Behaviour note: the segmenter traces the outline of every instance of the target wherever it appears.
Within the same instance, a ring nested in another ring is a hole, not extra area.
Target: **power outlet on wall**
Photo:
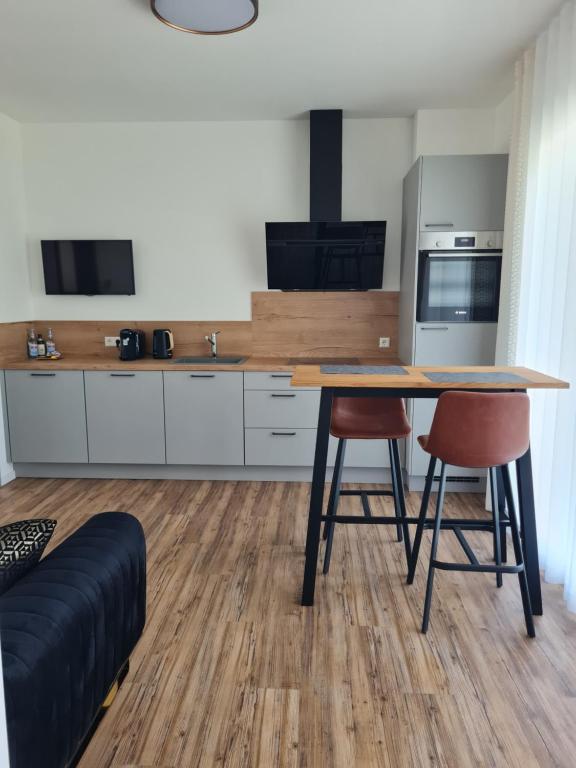
[[[390,337],[379,337],[379,348],[383,349],[386,348],[390,348]]]
[[[117,340],[119,343],[119,337],[115,336],[105,336],[104,339],[104,343],[105,347],[116,347],[117,345]]]

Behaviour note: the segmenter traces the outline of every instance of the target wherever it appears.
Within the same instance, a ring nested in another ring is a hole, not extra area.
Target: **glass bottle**
[[[34,359],[38,357],[38,343],[35,329],[31,327],[28,331],[27,349],[28,357]]]
[[[48,328],[47,336],[46,341],[46,356],[53,356],[56,352],[56,347],[53,330],[52,328]]]
[[[46,344],[41,334],[38,334],[37,341],[37,349],[38,353],[37,356],[40,357],[46,357]]]

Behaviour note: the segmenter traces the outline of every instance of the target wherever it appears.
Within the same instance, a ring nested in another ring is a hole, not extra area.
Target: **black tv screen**
[[[41,244],[46,295],[131,295],[135,293],[132,240],[43,240]]]
[[[287,290],[313,290],[334,291],[378,289],[382,287],[386,225],[386,221],[360,221],[352,222],[266,222],[267,271],[269,288]]]

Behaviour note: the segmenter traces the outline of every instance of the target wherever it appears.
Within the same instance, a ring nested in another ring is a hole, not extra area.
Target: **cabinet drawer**
[[[6,394],[12,461],[19,462],[83,463],[88,461],[84,388],[84,379],[82,371],[5,371]]]
[[[164,374],[164,386],[166,429],[166,458],[168,464],[219,465],[242,465],[244,461],[243,380],[243,374],[234,372],[207,373],[197,372],[169,372]]]
[[[246,466],[277,466],[312,467],[314,460],[316,433],[316,429],[245,429],[245,440]],[[330,463],[334,462],[333,457]]]
[[[416,324],[415,365],[493,365],[495,357],[497,323],[456,323],[435,322]]]
[[[292,466],[296,467],[313,466],[316,441],[316,429],[260,429],[252,428],[245,430],[246,465],[259,466]],[[388,447],[386,441],[350,440],[347,445],[344,467],[355,468],[378,468],[389,467]],[[335,462],[338,440],[330,436],[327,464],[331,468]]]
[[[292,373],[288,372],[246,372],[244,375],[244,388],[247,390],[271,390],[290,389],[291,385]],[[318,388],[312,388],[298,387],[298,390],[313,390]]]
[[[248,391],[244,392],[245,416],[246,427],[279,427],[302,428],[316,428],[318,421],[320,391],[300,391],[293,389],[289,391]]]
[[[163,381],[161,372],[131,372],[118,370],[111,372],[85,372],[89,457],[89,462],[94,463],[165,464],[164,410],[163,403]]]

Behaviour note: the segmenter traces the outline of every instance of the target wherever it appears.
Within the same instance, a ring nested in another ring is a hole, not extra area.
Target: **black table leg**
[[[535,511],[531,456],[530,448],[516,463],[517,478],[522,542],[524,553],[524,559],[530,594],[532,610],[534,615],[543,615],[542,603]]]
[[[314,601],[315,584],[321,527],[328,447],[333,394],[333,389],[323,388],[321,394],[318,423],[309,512],[305,556],[305,567],[301,603],[304,607],[313,605]]]

